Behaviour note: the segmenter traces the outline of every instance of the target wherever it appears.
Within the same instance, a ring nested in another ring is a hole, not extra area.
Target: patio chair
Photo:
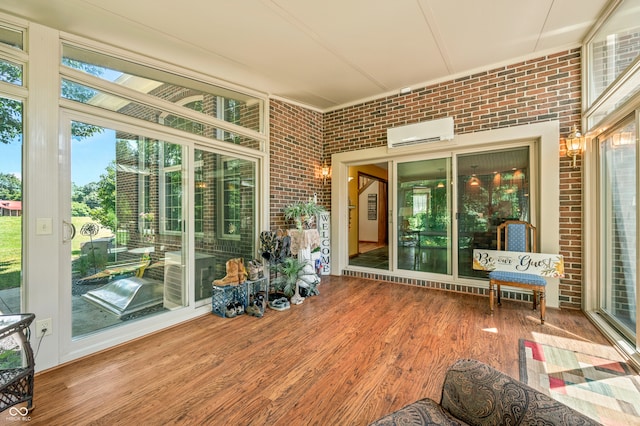
[[[507,286],[525,289],[533,291],[533,311],[537,306],[537,300],[539,296],[540,303],[540,316],[541,324],[544,324],[546,311],[545,291],[546,287],[546,280],[541,276],[535,274],[505,271],[493,271],[489,273],[489,285],[490,307],[491,314],[493,314],[494,298],[494,285],[496,288],[497,300],[497,304],[501,306],[501,286]],[[507,221],[497,227],[497,250],[501,250],[504,242],[504,250],[508,251],[525,252],[537,252],[536,228],[528,222],[512,220],[514,221]]]

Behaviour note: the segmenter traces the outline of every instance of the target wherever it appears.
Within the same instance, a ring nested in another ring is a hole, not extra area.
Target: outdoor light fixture
[[[581,153],[583,148],[584,138],[578,130],[576,125],[574,123],[573,129],[569,135],[565,138],[566,156],[573,158],[573,169],[577,168],[576,165],[576,160],[577,156]]]
[[[321,169],[321,173],[323,180],[323,184],[327,184],[327,180],[330,174],[330,169],[326,162],[326,158]]]

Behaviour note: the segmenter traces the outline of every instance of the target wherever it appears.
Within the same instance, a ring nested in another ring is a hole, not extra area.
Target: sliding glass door
[[[226,261],[230,258],[242,257],[247,260],[252,259],[255,252],[255,224],[257,220],[256,197],[256,162],[248,159],[243,159],[232,155],[217,153],[203,148],[194,150],[194,232],[195,250],[192,264],[195,275],[194,288],[196,305],[208,304],[211,297],[213,279],[223,278],[226,274]]]
[[[535,223],[535,204],[532,200],[531,182],[535,182],[532,157],[536,146],[535,140],[496,143],[491,149],[473,149],[462,147],[457,150],[398,156],[385,163],[372,163],[364,165],[348,165],[349,220],[349,266],[360,267],[397,272],[402,276],[427,279],[486,279],[486,272],[473,270],[472,254],[475,248],[496,249],[496,227],[507,220],[520,220]],[[378,219],[378,229],[386,229],[379,224],[388,223],[389,247],[380,245],[381,237],[377,235],[379,247],[363,256],[364,242],[375,242],[376,235],[363,239],[362,217],[373,220]],[[389,191],[379,189],[380,176],[388,177]],[[380,201],[389,199],[388,218]]]
[[[420,161],[402,162],[397,165],[397,209],[398,215],[397,226],[397,266],[400,269],[451,275],[451,190],[451,158],[441,158]]]
[[[632,341],[636,341],[637,313],[637,206],[637,130],[635,121],[629,119],[599,140],[600,190],[600,237],[602,242],[600,260],[601,269],[600,290],[600,310],[614,326]]]
[[[486,272],[472,270],[472,256],[474,248],[497,249],[496,232],[497,226],[507,220],[531,221],[530,206],[530,165],[529,146],[514,148],[457,155],[457,164],[458,246],[458,275],[462,277],[486,278]]]
[[[73,136],[70,147],[71,162],[71,216],[65,234],[71,261],[72,337],[78,337],[140,318],[185,306],[188,302],[184,276],[186,253],[183,249],[185,239],[186,199],[185,174],[187,161],[186,148],[177,144],[81,122],[71,122]]]

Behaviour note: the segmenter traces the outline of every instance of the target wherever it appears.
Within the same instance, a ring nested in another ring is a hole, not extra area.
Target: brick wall
[[[271,215],[270,220],[271,230],[290,228],[283,218],[283,209],[286,205],[298,201],[307,201],[314,193],[318,193],[318,203],[328,207],[329,192],[329,184],[323,185],[321,174],[321,170],[323,158],[323,117],[322,113],[296,106],[273,99],[270,103],[270,178],[271,198],[270,203]]]
[[[454,118],[456,134],[468,133],[554,120],[560,121],[560,135],[566,135],[574,124],[580,126],[581,110],[581,49],[573,49],[428,86],[404,95],[393,95],[329,112],[323,115],[276,101],[271,102],[271,138],[272,226],[281,226],[281,209],[289,200],[303,199],[318,188],[317,169],[324,147],[324,156],[329,162],[331,154],[386,145],[386,128],[450,116]],[[558,141],[561,147],[560,164],[560,249],[566,260],[566,277],[560,283],[560,306],[570,308],[580,308],[582,293],[581,247],[582,205],[581,162],[578,158],[578,169],[573,169],[571,159],[564,156],[563,141]],[[323,187],[322,203],[329,208],[328,188]]]

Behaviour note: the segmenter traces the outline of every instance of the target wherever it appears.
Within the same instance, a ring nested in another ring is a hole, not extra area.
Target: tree
[[[85,204],[87,205],[89,209],[94,209],[100,206],[100,202],[97,191],[98,191],[98,184],[94,182],[91,182],[87,184],[82,186],[75,185],[77,184],[72,184],[72,201],[75,202]]]
[[[0,143],[7,144],[22,134],[22,102],[15,100],[0,97]],[[0,81],[16,84],[20,84],[22,77],[22,68],[8,62],[0,61]]]
[[[114,231],[116,230],[117,220],[115,208],[116,206],[116,170],[115,161],[112,161],[101,176],[99,182],[96,184],[97,188],[97,197],[99,200],[100,206],[92,210],[91,217],[99,222],[103,226]]]
[[[22,198],[22,184],[20,179],[15,176],[11,174],[4,173],[0,173],[0,199],[5,200],[11,200],[20,201]]]

